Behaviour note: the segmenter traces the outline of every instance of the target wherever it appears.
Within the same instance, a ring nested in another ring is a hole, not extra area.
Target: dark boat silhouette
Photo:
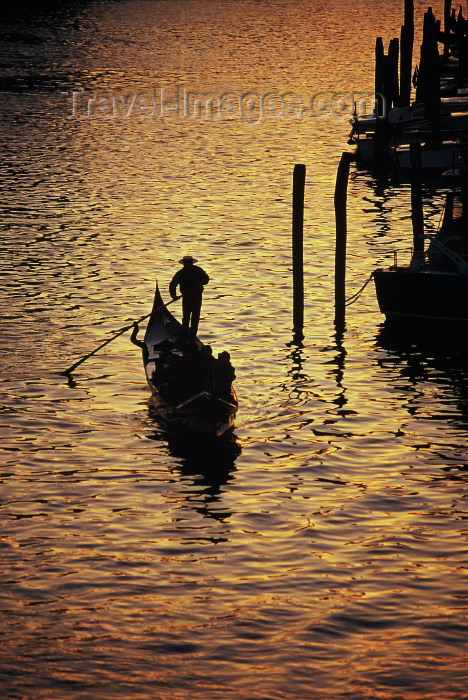
[[[425,234],[423,239],[431,241],[424,250],[413,253],[410,263],[406,265],[396,263],[392,266],[375,270],[373,275],[380,309],[389,321],[395,324],[425,325],[431,329],[431,324],[443,325],[465,335],[468,329],[468,223],[466,214],[461,208],[458,214],[453,216],[453,194],[449,193],[443,225],[436,235]]]
[[[153,307],[147,326],[143,342],[137,341],[135,332],[131,340],[141,347],[145,372],[151,392],[150,407],[162,423],[170,427],[182,427],[196,432],[219,436],[233,428],[238,402],[230,374],[218,359],[212,357],[209,346],[204,345],[196,335],[189,343],[184,341],[182,325],[168,310],[162,299],[158,285],[156,285]]]

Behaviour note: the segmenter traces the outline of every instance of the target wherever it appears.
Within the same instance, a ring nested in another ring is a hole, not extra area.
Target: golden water
[[[399,344],[384,334],[372,285],[349,308],[344,339],[336,339],[333,324],[334,182],[350,123],[335,110],[340,97],[373,89],[373,49],[376,35],[397,36],[403,12],[400,2],[153,0],[45,5],[41,12],[19,4],[7,14],[0,58],[2,130],[2,672],[3,697],[46,698],[466,698],[467,373],[464,359],[424,347]],[[148,414],[148,396],[139,354],[125,334],[77,368],[70,383],[60,372],[131,320],[149,312],[156,278],[167,299],[167,285],[183,254],[194,254],[212,277],[205,294],[199,336],[217,351],[230,350],[240,404],[234,441],[211,444],[165,433]],[[352,166],[348,193],[348,295],[358,290],[374,268],[391,260],[394,248],[409,250],[409,192],[405,182],[380,189],[370,175]],[[308,166],[305,209],[305,336],[303,347],[292,344],[290,193],[294,163]],[[176,95],[225,95],[224,112],[186,114]],[[426,226],[438,227],[442,188],[425,189]],[[299,116],[296,101],[324,94],[323,112]],[[419,32],[425,4],[416,2],[416,25]],[[325,115],[330,92],[335,111]]]

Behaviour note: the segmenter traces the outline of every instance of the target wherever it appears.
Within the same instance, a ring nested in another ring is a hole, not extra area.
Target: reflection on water
[[[233,477],[236,459],[242,453],[242,448],[234,434],[229,433],[219,437],[201,435],[185,430],[179,431],[175,428],[171,430],[161,429],[148,436],[150,440],[162,441],[166,443],[170,454],[174,459],[174,464],[171,468],[172,473],[177,473],[184,477],[193,477],[196,490],[196,497],[191,496],[188,500],[193,501],[194,508],[201,514],[221,520],[228,518],[230,514],[222,508],[221,490]]]
[[[441,417],[452,421],[460,427],[465,427],[468,420],[468,354],[466,348],[467,336],[456,328],[433,325],[428,333],[427,326],[410,326],[403,327],[385,323],[378,332],[377,339],[379,346],[389,351],[389,355],[378,361],[381,366],[394,363],[402,379],[406,380],[414,389],[414,399],[408,403],[408,410],[413,416],[422,409],[427,417],[436,420]],[[424,403],[428,398],[424,387],[433,384],[439,385],[437,395],[443,406],[441,413],[436,410],[433,401],[430,412]]]
[[[347,389],[343,385],[345,367],[346,351],[344,344],[344,330],[338,329],[335,334],[336,344],[336,354],[334,358],[334,362],[336,365],[336,369],[332,370],[336,378],[336,382],[339,393],[334,401],[341,410],[347,402],[345,394]]]
[[[265,118],[255,125],[246,119],[183,118],[174,113],[158,119],[70,118],[68,90],[128,92],[162,86],[214,93],[310,94],[372,90],[375,37],[400,35],[402,2],[251,0],[172,0],[168,2],[9,3],[3,15],[4,40],[0,54],[0,153],[2,158],[0,418],[2,640],[0,682],[4,697],[188,700],[437,697],[454,700],[466,695],[466,484],[467,370],[463,349],[441,351],[386,333],[371,284],[347,310],[346,330],[333,325],[334,216],[333,197],[337,166],[351,128],[345,115]],[[203,342],[231,353],[240,403],[234,436],[212,441],[163,430],[148,413],[148,390],[139,355],[125,333],[64,377],[62,372],[126,324],[149,313],[156,279],[165,290],[183,254],[193,254],[209,272],[199,331]],[[392,260],[393,248],[409,249],[409,187],[404,181],[381,183],[352,165],[348,193],[347,297],[360,289],[373,269]],[[304,233],[304,336],[291,338],[291,177],[295,163],[307,163]],[[425,212],[428,229],[436,229],[441,191],[427,186]],[[418,44],[424,3],[416,0]]]

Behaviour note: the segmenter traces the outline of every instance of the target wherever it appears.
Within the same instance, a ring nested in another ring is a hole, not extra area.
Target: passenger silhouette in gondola
[[[232,387],[232,383],[236,377],[234,368],[230,360],[230,354],[226,351],[219,353],[216,362],[215,373],[216,371],[216,386],[218,394],[225,397],[229,396]]]
[[[202,302],[202,297],[204,285],[208,283],[209,277],[205,271],[200,267],[194,264],[198,261],[191,256],[185,256],[179,261],[184,265],[174,276],[169,286],[169,291],[173,300],[177,298],[176,288],[179,286],[182,297],[182,314],[183,340],[187,342],[189,339],[193,339],[197,333]]]
[[[215,360],[213,356],[211,345],[203,345],[197,355],[194,366],[196,373],[200,380],[200,390],[210,390],[214,389],[215,375]]]

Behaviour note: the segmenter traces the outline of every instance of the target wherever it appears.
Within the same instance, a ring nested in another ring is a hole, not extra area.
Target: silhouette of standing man
[[[182,296],[182,307],[183,317],[182,321],[183,331],[183,336],[187,341],[190,336],[195,338],[198,328],[202,299],[203,289],[204,285],[208,283],[209,277],[203,269],[193,264],[198,261],[191,256],[184,256],[179,262],[183,264],[183,268],[178,271],[174,276],[169,286],[169,291],[173,300],[177,298],[176,290],[178,285]]]

